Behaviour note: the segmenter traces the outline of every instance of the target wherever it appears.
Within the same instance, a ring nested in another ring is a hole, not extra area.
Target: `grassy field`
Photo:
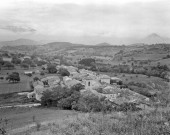
[[[110,76],[111,77],[116,77],[120,78],[123,82],[124,83],[126,84],[132,81],[137,82],[142,82],[146,83],[147,82],[158,81],[162,81],[164,80],[158,77],[152,77],[154,76],[149,77],[145,75],[139,74],[132,74],[120,73],[116,73],[118,74],[109,72],[103,73],[101,71],[101,74],[105,74]]]
[[[51,135],[81,135],[100,135],[104,134],[107,135],[126,135],[124,134],[130,135],[134,134],[135,135],[156,135],[160,134],[168,135],[170,131],[169,128],[169,110],[160,110],[154,111],[156,110],[137,112],[125,112],[127,113],[119,112],[114,112],[106,114],[98,113],[82,113],[73,111],[65,110],[56,110],[52,108],[13,108],[11,109],[4,109],[0,110],[0,114],[1,118],[7,118],[7,124],[5,128],[7,132],[11,135]],[[30,126],[33,125],[35,126]]]
[[[29,124],[35,123],[35,121],[38,122],[50,121],[57,120],[61,120],[65,119],[70,116],[74,116],[78,113],[77,112],[65,110],[58,110],[51,108],[26,108],[22,107],[24,108],[14,108],[0,109],[0,119],[5,119],[5,117],[8,121],[8,123],[5,128],[8,130],[10,130],[18,128],[23,127]]]
[[[7,72],[9,74],[13,72],[18,72],[20,75],[20,80],[22,80],[18,83],[9,83],[7,80],[3,79],[5,80],[0,80],[0,94],[9,93],[24,91],[29,91],[30,89],[29,82],[32,78],[33,77],[29,77],[25,75],[24,76],[24,71],[26,70],[22,69],[17,68],[19,69],[9,70],[1,70],[1,72],[0,76],[5,78],[7,76]]]
[[[16,92],[14,93],[10,93],[0,94],[0,106],[9,106],[18,105],[31,103],[35,103],[38,102],[33,99],[29,99],[26,95],[18,95],[18,93]]]
[[[42,71],[41,70],[39,67],[31,69],[31,68],[27,70],[28,69],[23,69],[19,67],[15,67],[17,68],[13,70],[0,70],[0,77],[4,77],[4,79],[2,80],[0,80],[0,94],[10,93],[19,92],[26,91],[30,91],[30,87],[29,82],[36,76],[40,78],[43,78],[47,76],[52,76],[57,74],[47,74],[47,72],[44,76],[40,76],[42,75],[36,73],[32,75],[34,76],[30,77],[26,76],[28,75],[24,75],[24,71],[34,71],[38,70]],[[7,75],[7,73],[9,74],[13,72],[18,72],[20,75],[20,80],[22,80],[18,83],[10,83],[5,79]]]
[[[28,91],[30,90],[29,83],[29,82],[32,78],[29,77],[24,75],[24,74],[21,73],[23,71],[19,70],[20,71],[14,70],[12,70],[8,71],[10,70],[6,70],[2,72],[1,75],[2,76],[5,78],[6,77],[6,73],[7,73],[11,74],[10,73],[15,71],[16,73],[16,71],[20,73],[20,76],[21,81],[18,83],[10,83],[4,79],[5,80],[0,80],[0,94],[8,93],[17,92],[24,91]]]

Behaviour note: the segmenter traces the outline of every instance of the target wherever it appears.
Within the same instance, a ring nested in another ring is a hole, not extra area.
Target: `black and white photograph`
[[[0,135],[170,135],[170,0],[0,0]]]

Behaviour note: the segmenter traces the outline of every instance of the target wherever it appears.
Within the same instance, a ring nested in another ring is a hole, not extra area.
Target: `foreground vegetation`
[[[168,121],[170,117],[168,112],[164,113],[158,112],[150,112],[152,113],[138,115],[129,113],[126,115],[120,115],[118,118],[118,115],[110,114],[106,115],[98,114],[84,114],[79,116],[75,119],[66,120],[66,121],[60,124],[59,123],[55,124],[50,125],[50,130],[46,131],[52,135],[61,135],[59,134],[66,135],[116,135],[162,135],[166,135],[170,134],[170,129]]]
[[[136,113],[129,112],[129,111],[125,113],[118,113],[114,112],[105,114],[101,113],[74,113],[74,114],[70,112],[60,110],[56,110],[52,112],[55,113],[56,117],[50,113],[52,119],[53,116],[53,121],[49,122],[46,122],[46,124],[40,123],[43,121],[37,121],[37,117],[33,117],[31,118],[29,113],[26,114],[29,115],[31,123],[35,123],[35,126],[30,128],[26,128],[23,130],[13,130],[13,133],[9,132],[12,134],[19,135],[27,134],[28,135],[44,135],[48,134],[53,135],[169,135],[170,133],[170,112],[166,111],[154,110],[150,112],[144,112],[144,111]],[[48,113],[43,110],[43,116],[48,118],[49,112]],[[41,111],[39,115],[42,115]]]

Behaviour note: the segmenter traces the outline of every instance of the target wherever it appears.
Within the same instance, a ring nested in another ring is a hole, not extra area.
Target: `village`
[[[94,94],[100,98],[101,97],[106,97],[106,100],[112,102],[116,105],[120,105],[124,103],[135,103],[140,106],[143,110],[143,107],[150,105],[150,101],[149,98],[137,93],[132,91],[127,88],[121,88],[119,85],[123,83],[121,79],[116,77],[110,77],[110,76],[97,73],[88,70],[82,69],[79,70],[78,68],[72,66],[68,66],[61,65],[57,66],[57,70],[60,70],[60,68],[65,69],[71,74],[68,76],[61,77],[57,75],[48,76],[39,80],[35,80],[33,83],[34,91],[30,93],[26,92],[28,98],[34,98],[39,101],[41,101],[41,99],[43,92],[47,90],[51,90],[56,87],[58,86],[71,88],[73,86],[77,84],[81,84],[85,87],[81,91],[81,93],[89,92]]]

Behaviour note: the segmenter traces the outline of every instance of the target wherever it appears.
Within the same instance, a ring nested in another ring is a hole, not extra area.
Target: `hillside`
[[[65,48],[75,46],[85,46],[82,44],[76,44],[68,42],[52,42],[50,43],[44,44],[43,47],[47,47],[52,48],[50,47],[55,48]]]
[[[102,43],[96,44],[96,46],[113,46],[111,44],[104,42]]]
[[[38,45],[39,43],[33,40],[27,39],[16,39],[18,40],[8,41],[4,41],[0,42],[0,46],[2,47],[3,46],[14,46],[27,45]]]
[[[141,40],[141,43],[149,44],[153,44],[166,43],[170,43],[170,39],[168,38],[163,37],[155,33],[153,33],[149,35],[145,38]]]

